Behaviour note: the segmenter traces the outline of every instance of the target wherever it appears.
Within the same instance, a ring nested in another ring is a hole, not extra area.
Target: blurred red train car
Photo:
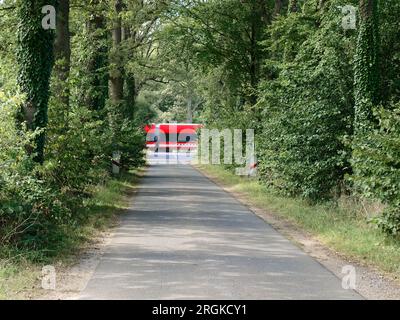
[[[200,124],[187,124],[165,123],[157,124],[146,125],[145,130],[147,134],[146,144],[147,148],[156,152],[164,151],[165,152],[171,152],[183,150],[188,151],[196,150],[198,146],[198,130],[204,126]]]

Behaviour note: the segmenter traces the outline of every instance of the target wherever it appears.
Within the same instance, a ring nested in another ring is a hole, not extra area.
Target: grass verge
[[[283,197],[278,195],[267,187],[255,180],[237,176],[221,166],[200,166],[199,169],[215,179],[219,183],[233,191],[243,194],[250,204],[268,210],[278,217],[286,219],[298,227],[311,234],[328,247],[361,264],[376,268],[396,279],[400,279],[400,241],[386,236],[372,225],[368,223],[363,211],[362,205],[354,201],[343,200],[338,203],[329,203],[317,205],[311,205],[300,199]]]
[[[62,241],[57,241],[55,246],[49,249],[55,254],[49,254],[43,259],[41,253],[29,252],[18,252],[11,249],[9,255],[13,258],[0,260],[0,299],[29,299],[33,297],[40,283],[42,267],[46,265],[63,266],[67,265],[74,261],[79,254],[99,233],[115,225],[119,213],[128,208],[129,202],[129,197],[135,190],[139,178],[143,170],[139,169],[122,174],[118,179],[111,179],[104,185],[97,186],[94,191],[94,196],[86,201],[84,211],[85,220],[81,220],[79,224],[67,225],[62,229]],[[35,263],[35,254],[42,257]]]

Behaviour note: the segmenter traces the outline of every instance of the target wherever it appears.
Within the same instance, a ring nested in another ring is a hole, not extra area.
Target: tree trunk
[[[281,12],[283,5],[283,0],[275,0],[275,3],[273,13],[273,17],[274,17],[278,16]]]
[[[125,72],[124,77],[126,93],[125,102],[125,113],[128,118],[133,119],[134,115],[134,110],[136,102],[137,92],[135,75],[129,72]],[[122,37],[124,41],[135,41],[135,35],[131,33],[130,27],[125,27],[121,30],[123,30],[123,37]],[[134,58],[133,52],[130,49],[126,58],[130,60]]]
[[[108,97],[108,90],[109,75],[106,70],[108,65],[108,50],[107,41],[106,20],[100,6],[103,2],[100,0],[92,1],[91,11],[92,10],[90,18],[87,23],[87,27],[89,52],[89,57],[87,61],[87,71],[89,79],[85,97],[85,103],[90,110],[103,110],[106,101]]]
[[[258,86],[260,79],[260,74],[262,55],[260,44],[260,40],[262,40],[265,29],[270,22],[270,18],[267,13],[268,12],[267,7],[265,1],[253,0],[251,6],[252,15],[250,23],[250,32],[249,55],[249,76],[251,91],[247,98],[248,102],[252,105],[256,104],[258,98],[257,93]]]
[[[291,13],[298,12],[299,10],[298,5],[298,1],[296,0],[291,0],[289,1],[288,12]]]
[[[249,102],[253,105],[256,103],[257,99],[256,91],[259,79],[258,76],[259,72],[258,49],[257,37],[258,35],[256,26],[256,22],[253,18],[252,21],[251,29],[250,52],[250,82],[252,91],[249,98]]]
[[[126,94],[126,112],[128,117],[132,119],[133,119],[136,101],[137,94],[136,89],[136,80],[134,75],[133,74],[129,74],[125,76]]]
[[[187,123],[193,123],[193,100],[192,93],[189,87],[188,91],[187,104]]]
[[[55,58],[56,62],[55,66],[56,84],[55,92],[62,102],[64,111],[68,112],[69,106],[69,99],[70,93],[68,81],[70,72],[71,56],[70,33],[69,28],[70,0],[59,0],[57,10],[57,24],[55,46]]]
[[[372,107],[378,105],[381,101],[380,89],[379,58],[380,45],[379,30],[378,7],[378,0],[360,0],[360,23],[355,62],[355,99],[356,103],[355,112],[355,128],[356,132],[363,132],[370,129],[373,122]]]
[[[122,39],[122,28],[121,17],[118,15],[122,12],[123,4],[121,0],[116,0],[115,5],[115,10],[116,16],[114,20],[114,24],[112,32],[113,45],[112,60],[114,67],[111,71],[110,76],[110,97],[113,104],[117,105],[121,104],[124,98],[124,93],[123,89],[124,85],[122,53],[120,51],[120,47]]]
[[[42,18],[41,11],[43,6],[50,5],[55,5],[55,1],[49,0],[26,0],[18,2],[17,13],[19,24],[18,28],[17,51],[18,75],[18,84],[21,91],[25,96],[25,100],[22,107],[22,122],[26,122],[28,129],[33,131],[38,129],[42,130],[33,142],[33,148],[27,147],[28,154],[34,154],[34,160],[39,163],[43,163],[44,159],[45,137],[45,130],[47,126],[48,118],[48,107],[50,78],[54,61],[54,30],[45,30],[42,26]]]

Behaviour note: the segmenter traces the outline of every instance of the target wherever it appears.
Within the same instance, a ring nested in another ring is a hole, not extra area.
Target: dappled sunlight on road
[[[359,298],[353,292],[343,290],[339,279],[273,229],[230,195],[217,186],[190,166],[168,165],[156,165],[150,167],[147,175],[143,180],[138,194],[132,201],[132,207],[127,214],[123,216],[120,227],[115,231],[115,236],[87,288],[82,295],[82,299],[102,298],[107,299],[336,299]]]

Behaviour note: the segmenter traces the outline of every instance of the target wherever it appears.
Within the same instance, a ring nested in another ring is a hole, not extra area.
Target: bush
[[[261,177],[263,181],[289,195],[300,196],[313,201],[323,200],[335,196],[335,191],[339,192],[345,174],[350,171],[349,167],[350,149],[344,145],[344,138],[352,133],[353,111],[354,106],[353,89],[352,56],[354,34],[345,35],[340,26],[339,16],[336,15],[336,8],[333,4],[328,6],[321,21],[312,10],[309,14],[307,11],[279,19],[272,27],[270,50],[272,58],[268,61],[266,67],[272,78],[261,85],[261,96],[259,104],[264,111],[263,131],[257,142]],[[291,43],[292,33],[283,32],[288,28],[298,28],[296,48],[283,62],[274,61],[274,46],[282,42]],[[299,34],[308,34],[307,39],[299,41]],[[280,41],[275,41],[276,36]]]
[[[21,100],[17,98],[6,97],[4,94],[0,93],[0,118],[2,124],[0,128],[0,241],[2,246],[9,244],[18,244],[18,246],[40,246],[40,243],[34,244],[30,241],[32,234],[41,234],[45,229],[40,227],[46,221],[54,224],[61,216],[65,216],[70,211],[59,200],[58,193],[52,189],[42,180],[36,166],[26,152],[25,148],[38,132],[30,133],[23,130],[18,130],[15,125],[15,116],[18,110]]]
[[[354,174],[352,178],[358,191],[364,196],[378,200],[386,206],[382,216],[374,220],[382,230],[391,235],[400,235],[400,104],[397,104],[393,110],[380,109],[374,113],[379,121],[379,128],[361,137],[358,137],[354,142],[353,162],[354,170]]]
[[[61,118],[56,116],[57,105],[51,104],[50,109],[51,116],[48,129],[48,135],[46,151],[46,161],[42,169],[47,181],[55,187],[61,188],[63,192],[79,197],[88,192],[88,188],[92,185],[105,182],[108,178],[108,173],[111,166],[111,158],[109,148],[111,141],[111,135],[106,122],[95,118],[94,112],[82,107],[77,108],[72,106],[68,115]]]
[[[123,153],[123,163],[126,168],[142,165],[143,161],[142,151],[144,144],[144,135],[133,121],[124,121],[115,136],[106,120],[98,120],[94,112],[82,107],[78,108],[72,107],[67,115],[59,116],[56,111],[59,107],[53,99],[50,109],[51,120],[47,129],[46,160],[43,165],[35,163],[26,151],[28,145],[39,132],[30,132],[16,126],[16,118],[22,99],[8,97],[0,93],[0,176],[0,246],[6,253],[9,247],[26,252],[36,259],[52,255],[52,248],[58,248],[66,241],[70,227],[79,224],[86,218],[87,210],[83,210],[88,198],[93,194],[94,186],[104,184],[110,179],[111,159],[112,151],[119,150]],[[118,141],[117,146],[113,145],[114,138]]]

